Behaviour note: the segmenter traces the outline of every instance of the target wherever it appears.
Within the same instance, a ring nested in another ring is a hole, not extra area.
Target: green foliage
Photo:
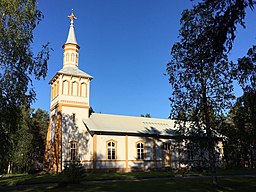
[[[255,141],[256,135],[256,94],[255,90],[250,92],[245,92],[244,95],[238,98],[233,108],[230,112],[228,116],[227,124],[223,128],[222,132],[227,136],[228,136],[226,145],[225,146],[226,153],[225,159],[226,157],[227,166],[232,167],[243,167],[246,161],[247,166],[252,167],[256,167],[256,139]]]
[[[256,45],[253,46],[248,50],[247,55],[243,57],[238,59],[238,63],[236,71],[236,77],[239,83],[245,92],[247,92],[256,91]]]
[[[36,112],[32,114],[32,116],[30,124],[30,132],[33,136],[31,143],[33,147],[31,148],[30,153],[31,160],[36,161],[43,163],[44,158],[45,146],[46,139],[49,122],[49,116],[48,112],[43,110],[39,108]]]
[[[179,33],[180,41],[174,44],[171,51],[172,59],[167,65],[167,72],[169,76],[169,83],[173,86],[172,94],[170,98],[171,104],[171,118],[181,118],[183,121],[177,121],[177,125],[181,132],[189,135],[197,133],[200,136],[204,135],[208,138],[207,149],[209,156],[209,162],[214,176],[215,173],[215,161],[214,142],[213,138],[214,134],[214,130],[218,130],[222,126],[223,116],[227,110],[231,108],[234,97],[233,90],[234,72],[236,68],[234,64],[228,61],[228,53],[232,48],[235,37],[236,29],[239,24],[244,27],[245,10],[249,5],[252,9],[255,3],[251,0],[248,1],[244,0],[221,0],[217,1],[211,0],[203,0],[189,10],[184,10],[180,22],[181,25]],[[186,121],[190,121],[190,129],[186,127]],[[215,184],[216,179],[213,179],[213,184]]]
[[[146,115],[141,114],[140,116],[143,117],[151,118],[151,115],[148,113],[144,114]]]
[[[49,49],[48,44],[44,45],[39,53],[35,55],[32,50],[31,45],[33,42],[33,31],[43,17],[42,12],[37,9],[37,0],[31,0],[26,1],[18,0],[1,0],[0,3],[0,60],[0,109],[0,146],[1,144],[0,153],[0,172],[6,170],[7,165],[12,157],[12,151],[15,147],[15,141],[14,140],[16,132],[20,129],[19,123],[23,120],[21,105],[28,109],[31,103],[31,102],[35,100],[35,93],[32,82],[32,77],[37,78],[35,79],[45,78],[47,70],[47,62],[49,58]]]
[[[32,141],[33,136],[29,131],[29,127],[28,125],[30,121],[30,113],[31,111],[24,108],[22,110],[22,118],[20,124],[19,122],[19,127],[13,137],[14,145],[13,144],[14,147],[12,151],[12,157],[10,161],[12,165],[12,172],[17,172],[21,173],[27,171],[31,163],[29,152],[33,146],[31,141]]]
[[[27,172],[35,162],[41,163],[43,162],[45,145],[47,130],[49,121],[49,117],[48,112],[38,109],[35,113],[33,109],[26,109],[24,106],[21,110],[21,115],[20,122],[16,125],[18,126],[17,131],[13,134],[11,139],[13,148],[9,155],[10,158],[9,163],[11,166],[11,171],[14,173],[18,173]]]
[[[80,183],[80,182],[82,178],[83,170],[81,164],[77,163],[70,163],[70,164],[66,166],[62,174],[64,175],[64,181],[62,181],[60,185],[71,184]]]

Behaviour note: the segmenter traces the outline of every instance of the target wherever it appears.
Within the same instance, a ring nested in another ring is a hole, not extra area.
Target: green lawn
[[[13,192],[18,191],[28,192],[37,191],[41,192],[44,191],[54,191],[52,192],[63,191],[65,192],[72,191],[96,192],[101,191],[126,192],[131,191],[135,192],[137,191],[144,192],[142,191],[151,192],[159,191],[164,192],[170,191],[189,192],[203,191],[207,192],[213,191],[224,192],[224,191],[237,192],[241,191],[242,192],[246,191],[247,192],[255,192],[256,186],[256,178],[234,177],[226,177],[224,178],[219,178],[219,182],[220,188],[215,190],[212,190],[209,178],[186,178],[158,180],[139,181],[121,182],[117,182],[105,184],[85,184],[69,185],[64,187],[60,187],[56,184],[52,184],[41,186],[33,185],[23,188],[8,190]]]
[[[23,184],[27,184],[44,183],[55,183],[60,181],[61,177],[58,175],[48,175],[50,174],[42,175],[37,175],[19,174],[15,174],[11,175],[6,175],[2,178],[0,178],[0,186],[10,186]]]
[[[170,172],[135,172],[131,173],[83,173],[82,182],[81,184],[72,185],[62,181],[65,179],[62,175],[29,175],[25,174],[11,175],[6,175],[2,178],[0,178],[0,191],[25,191],[29,192],[36,191],[86,191],[123,191],[121,192],[130,191],[148,191],[146,192],[155,191],[188,191],[212,191],[210,182],[210,178],[201,177],[201,174],[192,172],[188,174],[194,175],[198,175],[198,177],[180,177],[180,172],[176,173],[176,177],[170,177]],[[252,191],[256,191],[256,170],[244,169],[240,170],[219,170],[218,173],[226,176],[219,176],[218,179],[219,188],[214,191],[244,191],[248,192]],[[92,184],[91,181],[99,181],[114,180],[112,179],[118,180],[118,182],[106,183],[97,183]],[[164,179],[135,181],[137,180],[146,178],[166,178]],[[246,177],[240,174],[252,175],[248,177]]]

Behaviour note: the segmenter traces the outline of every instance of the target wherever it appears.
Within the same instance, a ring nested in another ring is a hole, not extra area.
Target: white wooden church
[[[66,42],[63,46],[64,52],[63,66],[61,70],[57,72],[50,81],[51,89],[50,122],[47,135],[47,139],[45,155],[45,164],[52,171],[57,172],[61,172],[67,164],[79,162],[85,169],[94,170],[107,170],[126,171],[156,169],[164,169],[168,167],[177,168],[182,168],[185,164],[191,160],[196,161],[199,156],[193,156],[188,148],[189,140],[184,137],[180,137],[175,134],[174,120],[139,117],[126,116],[96,113],[91,110],[90,103],[90,82],[94,77],[78,69],[79,53],[80,47],[77,42],[74,29],[74,21],[76,18],[73,13],[69,17],[71,21],[68,36]],[[222,142],[218,141],[219,152],[219,156],[217,160],[221,163],[223,154]]]

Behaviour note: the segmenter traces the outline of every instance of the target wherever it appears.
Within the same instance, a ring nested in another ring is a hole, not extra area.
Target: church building
[[[181,137],[176,134],[175,120],[128,116],[94,113],[90,106],[90,83],[93,78],[92,76],[80,70],[78,66],[79,60],[79,51],[80,47],[77,42],[74,27],[74,21],[76,18],[73,13],[69,16],[70,20],[70,26],[68,36],[63,48],[64,52],[62,69],[58,71],[50,81],[51,89],[50,122],[48,129],[45,153],[45,162],[47,166],[53,172],[61,172],[69,163],[78,163],[86,169],[91,170],[107,171],[111,170],[120,171],[129,171],[153,169],[180,168],[191,160],[196,160],[189,148],[189,141],[185,136]],[[217,161],[221,163],[223,155],[223,149],[221,139],[218,144],[219,155]]]

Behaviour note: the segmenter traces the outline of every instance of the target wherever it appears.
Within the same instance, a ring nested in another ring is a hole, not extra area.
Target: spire
[[[68,37],[66,42],[63,46],[64,50],[64,58],[63,67],[73,67],[77,68],[78,66],[79,49],[80,49],[79,45],[77,43],[75,35],[74,26],[74,21],[76,18],[74,15],[73,10],[72,8],[72,12],[70,16],[68,16],[70,20],[70,27]]]
[[[70,16],[68,16],[70,20],[70,27],[68,36],[67,40],[65,44],[70,44],[68,43],[75,44],[77,45],[76,36],[75,38],[74,24],[74,20],[78,19],[74,16],[73,10],[72,8],[72,12]]]

